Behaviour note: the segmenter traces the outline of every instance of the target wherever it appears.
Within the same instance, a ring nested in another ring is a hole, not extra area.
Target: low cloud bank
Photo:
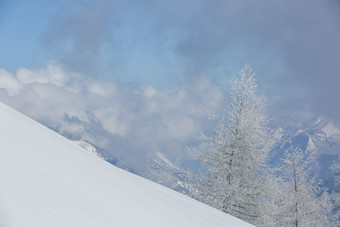
[[[128,168],[143,168],[149,156],[160,151],[164,153],[173,160],[178,160],[188,158],[186,146],[195,142],[196,136],[202,131],[211,129],[211,123],[207,118],[207,110],[215,109],[219,111],[223,108],[225,97],[223,90],[206,77],[197,77],[192,80],[183,81],[176,89],[158,91],[150,85],[143,85],[136,87],[122,86],[120,87],[112,83],[102,83],[76,73],[68,71],[62,66],[52,61],[43,68],[34,70],[20,67],[15,73],[0,69],[0,100],[44,124],[71,138],[86,140],[118,159],[121,166]]]

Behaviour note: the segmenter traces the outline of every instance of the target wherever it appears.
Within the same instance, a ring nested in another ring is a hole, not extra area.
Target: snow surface
[[[0,102],[0,227],[7,227],[74,227],[139,226],[156,227],[177,226],[194,227],[219,226],[252,226],[240,220],[162,186],[115,167],[45,127],[10,108]]]

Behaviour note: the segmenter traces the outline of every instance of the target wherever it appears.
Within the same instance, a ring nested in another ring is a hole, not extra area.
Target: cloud
[[[237,1],[204,1],[203,5],[187,24],[187,38],[180,42],[180,53],[188,59],[194,70],[211,71],[211,68],[233,68],[232,64],[239,65],[249,61],[257,71],[268,93],[289,97],[293,101],[297,96],[309,105],[313,111],[320,113],[320,109],[328,113],[340,111],[339,105],[329,105],[329,101],[334,103],[340,94],[338,87],[340,83],[340,68],[337,62],[340,57],[340,46],[337,42],[340,38],[340,23],[339,4],[335,1],[292,1]]]
[[[120,167],[141,168],[155,152],[163,152],[170,158],[174,160],[188,158],[187,145],[191,142],[196,141],[196,135],[212,126],[207,121],[206,110],[213,109],[220,110],[225,97],[221,88],[206,77],[193,78],[189,81],[184,81],[179,87],[169,90],[157,90],[150,85],[142,85],[137,87],[117,86],[112,83],[102,83],[67,70],[62,65],[52,62],[40,69],[33,70],[26,68],[20,68],[14,73],[10,73],[5,70],[0,69],[0,78],[4,78],[7,83],[0,82],[0,99],[4,102],[53,129],[72,139],[84,139],[118,159]]]
[[[60,2],[58,12],[52,17],[40,39],[43,48],[47,50],[51,55],[52,59],[58,59],[58,61],[69,67],[71,70],[90,74],[94,72],[99,72],[94,68],[102,67],[102,59],[98,58],[104,53],[106,48],[112,48],[112,44],[115,40],[111,35],[110,31],[115,13],[115,4],[105,0],[97,1],[91,1],[73,0],[75,1]]]
[[[16,78],[14,78],[12,73],[5,71],[7,70],[0,69],[0,76],[1,74],[0,81],[0,88],[2,88],[6,90],[9,95],[14,95],[21,91],[21,86],[19,82],[18,82]]]
[[[195,133],[205,130],[212,126],[206,120],[205,109],[222,109],[225,98],[222,87],[227,91],[230,78],[246,63],[250,63],[258,74],[259,89],[274,105],[271,116],[289,120],[290,116],[299,115],[300,119],[323,113],[330,116],[339,115],[340,69],[338,62],[340,58],[340,25],[339,1],[331,0],[274,1],[262,0],[257,1],[247,0],[160,1],[152,0],[142,1],[73,0],[60,2],[60,7],[41,36],[41,46],[49,57],[56,60],[37,70],[22,68],[13,73],[0,69],[0,96],[3,101],[45,124],[71,137],[76,135],[108,151],[120,160],[143,166],[148,155],[158,151],[166,152],[174,158],[184,155],[185,146],[195,140]]]
[[[73,0],[62,6],[60,11],[50,23],[43,36],[49,51],[56,53],[55,57],[74,71],[100,78],[105,77],[112,81],[126,81],[131,82],[150,81],[153,85],[166,87],[170,84],[174,86],[183,77],[194,77],[198,75],[207,75],[228,88],[229,77],[236,72],[246,63],[250,63],[258,72],[260,84],[267,95],[286,96],[291,103],[298,99],[307,104],[311,111],[333,115],[340,112],[339,105],[333,105],[339,96],[340,72],[338,61],[340,57],[340,46],[337,42],[340,38],[340,3],[334,0],[270,1],[265,0],[255,1],[248,0],[242,1],[228,0],[204,1],[156,1],[152,0],[140,2],[136,1],[79,1]],[[297,106],[303,103],[293,103]]]

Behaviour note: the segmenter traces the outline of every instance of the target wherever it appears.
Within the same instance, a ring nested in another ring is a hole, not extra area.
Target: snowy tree
[[[311,167],[311,161],[312,163],[311,155],[298,148],[292,148],[286,151],[285,157],[282,161],[282,164],[280,170],[284,183],[282,186],[283,192],[280,207],[280,226],[336,226],[336,221],[332,212],[332,203],[329,195],[325,189],[321,187],[320,182],[316,180],[316,176],[312,174]]]
[[[334,201],[335,206],[334,207],[335,212],[336,212],[339,218],[340,214],[340,162],[338,161],[334,163],[332,167],[332,170],[334,174],[334,183],[335,187],[333,193],[332,192],[332,197]]]
[[[267,127],[268,119],[263,113],[263,101],[257,97],[257,85],[254,77],[255,73],[249,65],[245,65],[240,72],[240,78],[234,77],[231,83],[233,92],[231,98],[231,103],[226,109],[224,115],[219,120],[218,126],[215,130],[213,135],[202,135],[200,147],[195,151],[198,153],[198,159],[205,164],[207,171],[200,176],[198,184],[198,199],[215,207],[223,211],[253,224],[258,224],[263,216],[264,209],[263,204],[265,200],[261,197],[266,193],[266,183],[265,179],[267,174],[266,162],[268,157],[268,153],[280,137],[280,131],[271,130]]]

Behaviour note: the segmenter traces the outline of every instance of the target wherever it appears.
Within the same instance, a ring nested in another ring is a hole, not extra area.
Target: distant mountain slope
[[[97,150],[94,146],[87,142],[82,140],[74,140],[73,142],[77,144],[86,150],[95,155],[104,160],[107,160],[107,158],[103,157]]]
[[[173,163],[163,154],[161,152],[157,152],[157,153],[153,155],[153,159],[149,160],[147,167],[145,172],[141,173],[142,176],[153,181],[163,185],[176,191],[186,194],[190,194],[189,190],[190,188],[189,180],[187,175],[187,171]]]
[[[202,226],[252,226],[242,221],[164,187],[115,167],[54,132],[0,103],[0,227],[78,227],[135,226],[163,226],[193,226],[197,227]]]
[[[285,150],[289,148],[291,143],[294,147],[298,147],[303,150],[307,151],[311,154],[315,161],[313,163],[312,169],[323,182],[325,186],[332,190],[333,184],[333,178],[334,176],[330,168],[334,162],[338,160],[340,153],[340,127],[333,123],[333,122],[322,117],[318,117],[310,122],[308,122],[292,131],[292,133],[284,137],[282,145],[281,144],[273,150],[273,163],[276,164],[282,156]]]

